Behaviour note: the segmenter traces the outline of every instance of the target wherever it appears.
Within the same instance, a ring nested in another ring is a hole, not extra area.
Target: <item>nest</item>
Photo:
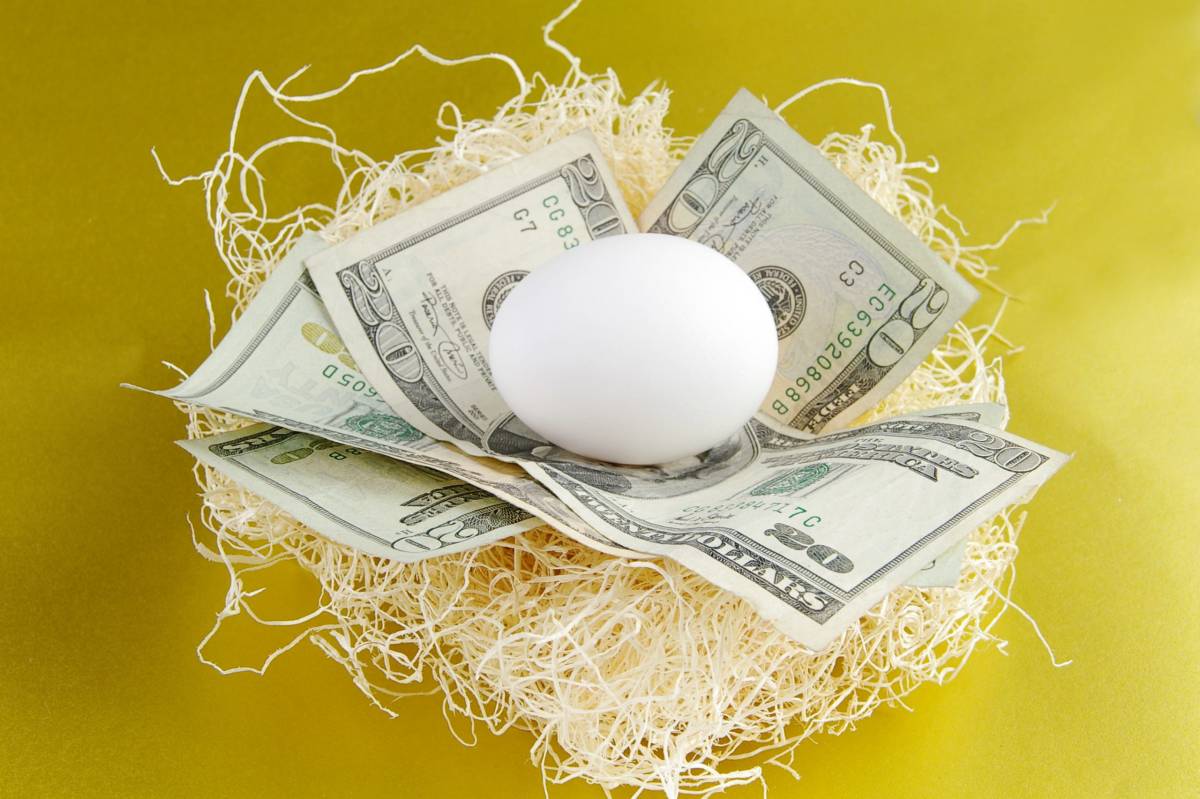
[[[369,700],[391,716],[403,696],[440,688],[452,732],[472,743],[480,724],[495,735],[515,728],[532,734],[531,758],[549,784],[581,778],[604,787],[707,795],[737,784],[763,780],[763,764],[790,767],[797,744],[818,733],[843,733],[884,704],[897,704],[920,683],[949,681],[981,643],[1000,644],[991,629],[1009,601],[1022,516],[1011,509],[972,533],[957,588],[898,588],[823,652],[812,654],[761,619],[748,604],[671,561],[627,561],[587,549],[545,527],[472,551],[407,565],[370,557],[325,539],[214,471],[198,465],[195,472],[203,494],[202,522],[214,538],[195,539],[199,552],[226,565],[231,583],[215,626],[197,648],[202,660],[224,671],[263,671],[275,657],[308,640],[341,665]],[[341,87],[315,94],[289,93],[297,74],[275,86],[258,72],[246,80],[234,117],[230,145],[210,171],[171,183],[199,182],[205,191],[215,243],[232,276],[228,291],[240,311],[299,234],[316,229],[331,243],[585,126],[595,133],[636,216],[691,144],[664,125],[670,93],[656,84],[627,99],[614,72],[587,74],[573,55],[550,37],[552,22],[544,39],[569,61],[562,81],[526,76],[514,61],[497,53],[445,60],[417,46],[388,64],[352,75]],[[518,91],[488,119],[466,119],[453,103],[444,103],[437,119],[442,134],[434,146],[378,160],[342,143],[331,128],[312,117],[312,110],[364,76],[396,67],[412,56],[445,65],[491,60],[514,75]],[[987,284],[986,252],[999,245],[963,246],[963,225],[933,199],[924,176],[937,170],[934,160],[910,161],[894,128],[886,94],[877,86],[888,125],[882,137],[871,124],[852,134],[831,133],[818,145],[825,156],[953,266]],[[984,352],[998,338],[994,323],[972,328],[960,323],[910,378],[871,413],[874,417],[958,402],[1005,401],[1001,359]],[[275,214],[269,207],[262,158],[285,147],[309,164],[333,165],[343,186],[335,199]],[[269,625],[293,625],[294,637],[258,666],[217,666],[204,651],[224,620],[239,614]],[[319,599],[311,611],[283,621],[263,618],[255,572],[297,563],[320,585]],[[299,132],[242,152],[236,130],[247,102],[264,94]],[[180,405],[189,416],[188,434],[194,437],[244,426],[246,419]]]

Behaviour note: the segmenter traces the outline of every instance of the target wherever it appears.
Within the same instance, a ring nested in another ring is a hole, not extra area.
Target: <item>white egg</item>
[[[509,292],[495,318],[490,337],[490,365],[498,391],[522,423],[557,446],[594,459],[636,465],[662,463],[699,453],[731,437],[757,410],[772,383],[779,353],[772,312],[753,282],[736,264],[712,249],[683,238],[657,234],[632,234],[599,239],[569,250],[535,269]]]

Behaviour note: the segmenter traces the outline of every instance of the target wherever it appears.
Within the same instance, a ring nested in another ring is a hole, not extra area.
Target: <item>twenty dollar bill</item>
[[[1065,462],[1065,456],[1002,431],[963,419],[909,416],[813,438],[768,421],[752,420],[737,439],[688,462],[661,467],[614,467],[598,470],[594,465],[566,457],[523,465],[586,520],[618,544],[673,558],[718,585],[747,599],[763,616],[810,649],[821,650],[880,599],[1007,506],[1026,500]]]
[[[393,412],[364,377],[336,331],[303,266],[303,259],[326,247],[321,238],[311,234],[299,239],[213,353],[189,378],[173,388],[154,393],[194,405],[214,408],[432,469],[485,490],[533,514],[565,534],[609,554],[636,555],[606,540],[518,467],[495,460],[469,457],[451,446],[428,437]]]
[[[760,411],[773,420],[810,433],[846,427],[909,375],[978,296],[975,290],[897,220],[847,178],[769,108],[742,89],[697,142],[639,219],[642,230],[685,237],[717,249],[741,266],[758,285],[774,314],[781,349],[776,379]]]
[[[269,501],[319,533],[371,555],[408,562],[482,546],[542,524],[540,520],[480,488],[432,470],[303,433],[261,424],[216,436],[177,442],[196,458]]]
[[[372,227],[308,259],[307,267],[342,337],[366,377],[396,413],[430,437],[453,442],[472,454],[493,454],[522,448],[505,445],[503,427],[513,416],[494,385],[487,359],[489,331],[496,312],[508,291],[532,269],[556,256],[600,237],[632,232],[635,227],[593,135],[583,130]]]

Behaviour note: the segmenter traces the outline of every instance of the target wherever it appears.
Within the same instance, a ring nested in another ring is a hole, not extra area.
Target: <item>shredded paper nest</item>
[[[629,561],[592,551],[545,527],[472,551],[407,565],[371,557],[329,541],[207,467],[197,465],[204,526],[213,534],[195,542],[201,553],[226,565],[231,583],[216,624],[200,645],[201,658],[223,671],[263,671],[275,657],[307,639],[344,667],[362,692],[384,712],[395,716],[401,697],[440,687],[452,732],[466,743],[474,742],[480,724],[496,735],[515,727],[531,735],[531,758],[550,784],[581,778],[609,789],[659,790],[669,795],[714,793],[732,785],[763,780],[762,764],[790,765],[797,744],[818,733],[843,733],[883,704],[897,703],[921,683],[952,679],[979,644],[1002,643],[991,631],[1011,591],[1021,516],[1009,511],[973,532],[957,588],[898,588],[824,652],[811,653],[761,619],[748,604],[671,561]],[[569,60],[561,82],[526,76],[512,59],[494,54],[444,60],[419,47],[376,69],[356,73],[338,88],[315,94],[290,94],[294,76],[274,86],[260,72],[249,77],[238,102],[228,149],[209,172],[170,182],[202,184],[217,247],[232,276],[228,289],[240,312],[295,239],[311,229],[333,242],[584,127],[597,135],[635,217],[691,144],[664,125],[670,93],[656,85],[626,99],[614,73],[586,74],[575,57],[550,37],[551,23],[545,42]],[[314,116],[320,104],[369,74],[393,68],[412,55],[445,65],[490,60],[513,74],[519,90],[488,119],[465,119],[454,103],[443,104],[438,121],[442,133],[434,146],[377,159],[344,143]],[[887,130],[829,134],[818,147],[830,160],[955,268],[986,284],[991,268],[983,258],[996,245],[964,246],[962,224],[934,200],[923,175],[937,171],[936,161],[909,161],[893,125],[886,96],[877,85],[831,80],[879,89]],[[959,402],[1005,401],[1001,359],[984,351],[997,337],[994,324],[971,328],[960,323],[913,375],[871,414],[875,417]],[[285,147],[303,168],[334,166],[343,184],[339,195],[280,214],[270,207],[262,158]],[[204,650],[224,620],[239,614],[269,625],[292,625],[293,638],[259,665],[229,667],[208,661]],[[320,584],[319,602],[298,618],[275,621],[256,612],[263,570],[298,563]],[[239,142],[238,125],[247,103],[266,97],[299,132],[262,145]],[[181,405],[189,415],[188,434],[195,438],[248,424],[247,419]],[[784,109],[821,83],[787,100]]]

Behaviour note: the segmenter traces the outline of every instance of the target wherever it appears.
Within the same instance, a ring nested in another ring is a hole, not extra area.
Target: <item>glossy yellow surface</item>
[[[796,762],[802,781],[771,771],[772,796],[1185,797],[1200,791],[1199,435],[1200,253],[1200,17],[1194,3],[855,3],[622,3],[590,0],[560,33],[592,69],[612,64],[632,91],[659,77],[675,89],[674,126],[695,133],[741,84],[776,100],[814,81],[847,74],[886,83],[912,154],[940,157],[936,194],[968,222],[977,243],[996,239],[1013,220],[1058,202],[1049,226],[1023,230],[998,256],[1001,283],[1024,300],[1010,307],[1003,330],[1026,350],[1006,362],[1015,432],[1077,454],[1037,499],[1024,532],[1015,599],[1035,615],[1070,668],[1054,670],[1026,622],[1011,613],[997,629],[1012,641],[1007,657],[985,648],[953,684],[920,688],[903,709],[880,711],[855,733],[802,746]],[[196,188],[170,189],[158,180],[148,152],[153,144],[176,173],[205,169],[222,147],[240,81],[255,67],[277,79],[312,62],[307,88],[331,85],[351,69],[381,62],[418,40],[448,55],[498,49],[557,76],[562,60],[539,45],[539,25],[557,13],[559,3],[295,2],[269,9],[233,2],[9,4],[0,34],[2,333],[4,456],[0,463],[0,796],[541,796],[538,774],[526,763],[527,735],[516,732],[463,749],[447,732],[436,697],[412,698],[393,722],[368,705],[340,669],[307,645],[281,660],[266,676],[221,676],[197,662],[192,650],[223,600],[225,573],[194,554],[184,516],[198,509],[187,456],[171,444],[183,421],[167,402],[118,390],[118,381],[171,384],[160,357],[194,368],[208,348],[202,289],[219,294],[224,283]],[[427,142],[438,99],[452,96],[470,113],[486,113],[513,88],[503,69],[477,65],[454,73],[415,65],[356,90],[329,117],[351,141],[379,155]],[[840,88],[802,104],[788,116],[809,137],[880,119],[871,93]],[[262,654],[270,635],[237,624],[212,653],[230,663]],[[272,588],[281,611],[311,592],[300,574]],[[296,198],[320,196],[329,186],[297,172]],[[600,791],[581,784],[553,791],[555,797],[596,797]],[[994,293],[973,312],[980,320],[996,310]]]

